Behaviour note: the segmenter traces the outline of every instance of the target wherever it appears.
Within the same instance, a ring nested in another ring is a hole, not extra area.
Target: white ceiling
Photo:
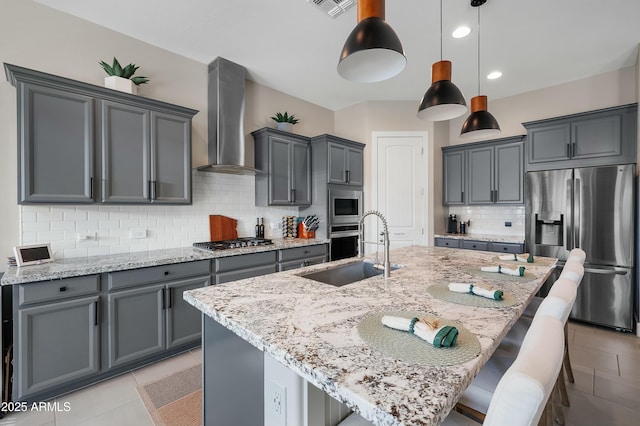
[[[337,61],[344,42],[356,23],[356,6],[332,20],[308,0],[48,0],[36,0],[41,3],[206,64],[220,56],[246,67],[250,79],[285,93],[334,110],[367,100],[414,100],[418,103],[431,82],[431,65],[440,59],[439,0],[387,0],[386,5],[386,20],[398,34],[408,60],[407,69],[392,79],[374,84],[357,84],[342,79],[336,72]],[[640,0],[489,0],[480,9],[481,35],[481,92],[492,100],[587,77],[634,65],[640,36]],[[478,94],[477,61],[477,8],[470,7],[470,0],[443,0],[443,58],[453,61],[453,81],[469,99]],[[474,29],[472,34],[464,39],[453,39],[450,35],[454,28],[464,22]],[[491,81],[483,77],[495,68],[501,70],[504,77]]]

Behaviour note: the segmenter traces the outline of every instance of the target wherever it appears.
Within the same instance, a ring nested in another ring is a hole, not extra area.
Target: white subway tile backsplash
[[[525,210],[525,206],[475,206],[471,207],[465,206],[449,207],[449,214],[456,214],[459,221],[471,221],[466,232],[476,234],[486,234],[524,237],[525,229],[524,221]],[[512,227],[506,227],[504,222],[512,222]]]
[[[264,217],[266,237],[281,238],[281,230],[270,230],[270,223],[280,224],[282,216],[298,215],[298,208],[278,207],[255,207],[255,180],[254,176],[227,175],[194,171],[192,176],[193,194],[193,204],[189,206],[137,205],[130,206],[94,205],[35,206],[23,205],[20,209],[22,228],[21,232],[22,244],[51,242],[55,258],[91,256],[191,246],[192,242],[209,240],[209,227],[208,214],[220,214],[238,219],[238,236],[254,236],[256,217]],[[147,237],[142,239],[130,239],[130,229],[147,229]],[[77,234],[97,236],[97,239],[77,241]]]

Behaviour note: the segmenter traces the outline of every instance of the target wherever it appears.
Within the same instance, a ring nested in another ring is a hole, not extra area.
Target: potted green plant
[[[139,67],[134,64],[130,64],[124,67],[122,67],[118,60],[114,56],[112,66],[103,61],[98,62],[108,75],[105,79],[105,87],[130,93],[137,93],[137,86],[141,84],[145,84],[149,82],[149,78],[142,76],[133,77]]]
[[[289,115],[287,111],[285,111],[284,114],[277,112],[274,116],[270,117],[276,122],[276,128],[282,130],[291,131],[294,124],[298,123],[299,121],[294,114]]]

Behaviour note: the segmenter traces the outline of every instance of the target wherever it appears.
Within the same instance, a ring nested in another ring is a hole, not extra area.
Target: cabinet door
[[[162,352],[165,347],[165,284],[160,284],[151,286],[127,290],[114,293],[108,295],[108,367],[112,368],[147,356]]]
[[[461,205],[465,204],[465,199],[464,195],[465,187],[465,151],[454,151],[452,152],[443,152],[443,204],[448,205]]]
[[[347,183],[356,186],[362,186],[364,181],[363,166],[363,150],[359,149],[351,148],[347,148]]]
[[[309,145],[305,143],[291,142],[292,154],[292,188],[294,192],[292,194],[292,204],[299,205],[311,205],[311,172],[310,168],[311,156],[311,150]]]
[[[621,119],[620,115],[571,122],[572,158],[577,159],[600,157],[618,156],[622,154]]]
[[[494,201],[494,186],[493,182],[494,166],[494,147],[483,147],[468,150],[468,157],[469,167],[467,189],[468,187],[468,204],[492,204]]]
[[[18,86],[19,146],[18,158],[19,164],[18,203],[93,203],[92,185],[93,181],[94,102],[91,97],[21,82]]]
[[[498,204],[511,204],[524,203],[524,196],[523,192],[524,186],[523,180],[524,176],[523,165],[523,142],[518,143],[495,146],[495,172],[494,185],[495,191],[494,202]]]
[[[290,146],[291,142],[286,140],[275,137],[269,137],[269,204],[272,205],[291,205],[291,166],[292,162]]]
[[[148,203],[150,188],[150,161],[149,154],[150,150],[149,111],[141,108],[106,101],[102,101],[101,110],[101,122],[102,190],[102,203]]]
[[[167,307],[167,348],[171,348],[183,344],[199,340],[201,336],[201,312],[183,299],[183,292],[189,290],[200,288],[211,284],[208,276],[179,281],[167,284],[167,291],[166,295],[168,299],[165,303]]]
[[[191,119],[157,112],[151,112],[151,190],[150,197],[152,202],[156,204],[191,204]]]
[[[95,296],[19,309],[17,316],[17,341],[15,366],[14,399],[19,400],[29,395],[79,379],[92,376],[100,371],[99,352],[100,337],[98,321],[98,312],[99,296]]]
[[[567,160],[570,158],[570,127],[569,123],[561,123],[563,124],[551,125],[529,130],[528,134],[529,154],[529,163],[534,163]]]
[[[346,175],[347,167],[346,163],[347,159],[346,150],[344,146],[329,142],[327,146],[328,152],[328,183],[333,183],[342,184],[346,183]]]

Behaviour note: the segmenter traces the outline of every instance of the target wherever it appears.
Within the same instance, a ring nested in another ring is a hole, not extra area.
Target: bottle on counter
[[[255,230],[255,234],[256,238],[260,238],[260,225],[259,223],[260,221],[258,217],[256,220]]]
[[[264,218],[260,218],[259,231],[259,238],[264,238],[265,236]]]

